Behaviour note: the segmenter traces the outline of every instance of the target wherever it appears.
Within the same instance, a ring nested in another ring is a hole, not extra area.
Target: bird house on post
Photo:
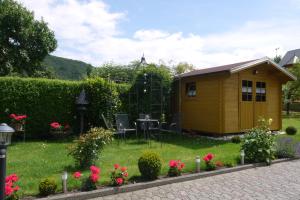
[[[89,103],[86,98],[86,94],[84,88],[80,93],[76,100],[76,107],[79,115],[80,121],[80,134],[82,134],[84,130],[84,116],[87,110],[87,107]]]

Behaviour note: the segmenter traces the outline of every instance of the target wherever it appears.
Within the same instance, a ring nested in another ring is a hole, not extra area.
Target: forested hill
[[[43,66],[46,66],[48,69],[53,70],[57,77],[61,79],[74,80],[79,80],[87,76],[87,72],[88,73],[92,70],[93,66],[84,62],[76,60],[69,59],[50,55],[45,58],[43,62]]]

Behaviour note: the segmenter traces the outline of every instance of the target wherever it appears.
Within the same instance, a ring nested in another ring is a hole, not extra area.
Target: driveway
[[[287,199],[294,200],[300,200],[300,160],[279,163],[268,167],[260,167],[252,169],[209,177],[180,183],[176,183],[142,190],[103,197],[96,198],[92,200],[120,200],[124,199],[129,200],[165,200],[169,199],[173,200],[177,199],[192,200],[244,200],[252,199],[271,200],[283,200]]]

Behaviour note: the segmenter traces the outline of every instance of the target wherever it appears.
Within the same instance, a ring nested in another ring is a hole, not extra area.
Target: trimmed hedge
[[[87,113],[89,126],[100,126],[102,121],[99,117],[99,113],[105,113],[117,110],[121,104],[119,98],[118,92],[116,84],[108,84],[105,80],[100,78],[92,79],[88,79],[84,81],[71,81],[55,80],[32,78],[0,77],[0,97],[1,101],[0,106],[0,122],[10,122],[8,115],[12,113],[21,114],[25,114],[28,116],[26,124],[26,134],[33,138],[44,138],[48,136],[49,128],[49,124],[54,121],[57,121],[61,123],[69,123],[76,130],[78,124],[75,101],[81,90],[85,88],[90,105],[89,105]],[[110,107],[107,106],[107,102],[110,102]]]

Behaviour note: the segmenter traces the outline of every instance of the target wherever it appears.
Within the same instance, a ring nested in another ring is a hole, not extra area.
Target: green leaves
[[[37,71],[41,71],[42,69],[40,64],[45,57],[47,55],[55,50],[57,46],[57,42],[54,36],[54,32],[49,29],[47,25],[43,20],[39,21],[34,19],[34,14],[20,4],[13,0],[3,0],[0,5],[0,76],[7,75],[13,73],[32,76]]]

